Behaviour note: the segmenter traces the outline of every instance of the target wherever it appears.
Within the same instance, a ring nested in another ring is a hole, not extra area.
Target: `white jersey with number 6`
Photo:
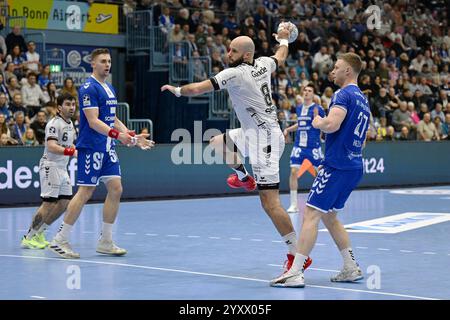
[[[46,161],[48,165],[53,166],[60,168],[66,168],[70,157],[62,155],[49,152],[48,147],[48,140],[55,140],[59,146],[65,147],[72,147],[75,136],[75,130],[73,124],[71,120],[68,122],[58,115],[57,115],[50,120],[46,126],[45,143],[45,148],[42,160]]]

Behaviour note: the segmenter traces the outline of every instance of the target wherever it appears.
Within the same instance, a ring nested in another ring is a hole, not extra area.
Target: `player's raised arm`
[[[284,66],[284,65],[289,53],[288,46],[289,41],[288,40],[291,31],[286,28],[280,28],[277,34],[273,34],[273,35],[280,44],[274,56],[271,56],[277,60],[278,66]]]
[[[183,96],[191,97],[192,96],[197,96],[206,93],[214,91],[214,88],[212,83],[210,79],[199,82],[198,82],[185,85],[181,87],[175,87],[167,84],[161,87],[161,92],[168,90],[173,94],[178,97]]]

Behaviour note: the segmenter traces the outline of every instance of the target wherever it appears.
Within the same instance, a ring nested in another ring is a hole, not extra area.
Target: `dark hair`
[[[308,83],[304,88],[308,87],[312,88],[314,94],[315,92],[315,87],[313,83]]]
[[[75,97],[70,94],[66,92],[58,96],[57,100],[57,104],[58,106],[62,106],[65,100],[67,100],[71,101],[76,100]]]
[[[29,72],[27,76],[27,79],[32,76],[34,76],[37,80],[37,74],[34,72]]]
[[[109,49],[105,48],[96,48],[98,49],[94,49],[91,54],[91,61],[93,61],[98,55],[103,54],[110,54],[110,53]]]

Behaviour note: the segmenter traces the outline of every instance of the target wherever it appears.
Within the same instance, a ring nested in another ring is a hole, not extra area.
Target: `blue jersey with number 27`
[[[347,111],[346,115],[338,131],[326,135],[325,150],[325,157],[324,164],[337,169],[344,170],[362,169],[362,150],[370,120],[370,110],[367,97],[363,94],[357,85],[350,84],[345,87],[335,92],[331,100],[329,108],[338,107]]]

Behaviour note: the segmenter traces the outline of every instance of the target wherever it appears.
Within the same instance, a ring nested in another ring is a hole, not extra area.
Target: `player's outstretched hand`
[[[273,35],[277,41],[278,41],[282,39],[289,39],[290,34],[290,30],[289,30],[286,28],[280,28],[278,32],[279,33],[273,33]]]
[[[173,94],[175,94],[175,87],[167,84],[165,86],[164,84],[161,88],[161,92],[166,91],[164,90],[168,90]]]
[[[155,146],[155,142],[151,140],[148,140],[147,137],[149,137],[149,134],[140,134],[135,136],[136,140],[137,139],[136,145],[142,149],[143,150],[148,150],[154,147]]]
[[[132,143],[132,138],[134,138],[127,133],[125,133],[121,132],[117,138],[122,144],[127,145],[133,144]]]

